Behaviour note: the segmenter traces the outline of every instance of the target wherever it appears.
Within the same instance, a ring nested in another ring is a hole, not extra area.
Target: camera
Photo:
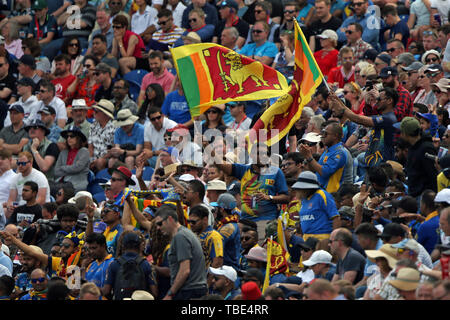
[[[434,162],[440,163],[439,162],[439,157],[435,155],[429,153],[425,153],[425,158],[432,160]]]

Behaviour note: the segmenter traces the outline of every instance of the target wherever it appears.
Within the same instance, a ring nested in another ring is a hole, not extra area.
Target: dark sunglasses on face
[[[156,222],[156,225],[159,227],[161,227],[163,223],[168,217],[165,218],[158,222]],[[189,224],[189,219],[188,222]]]
[[[391,53],[395,51],[397,48],[389,48],[391,49],[387,49],[386,51]]]
[[[101,73],[98,71],[96,71],[92,74],[94,74],[94,76],[99,76]]]
[[[351,30],[346,30],[345,32],[346,34],[350,34],[350,35],[354,32]]]
[[[80,45],[77,43],[70,43],[69,46],[72,47],[77,47]]]
[[[113,25],[113,29],[120,29],[124,27],[120,25]]]
[[[288,13],[291,14],[295,13],[295,10],[285,10],[284,13]]]
[[[113,177],[111,179],[112,182],[120,181],[124,181],[126,179],[121,178],[117,178]]]
[[[254,29],[253,28],[252,33],[256,33],[259,34],[265,32],[262,30]]]
[[[152,121],[156,121],[161,119],[162,118],[161,114],[160,116],[157,116],[149,119]]]
[[[194,22],[198,21],[197,20],[196,18],[193,18],[188,20],[189,23]]]
[[[34,284],[39,283],[37,282],[41,283],[45,281],[47,279],[45,278],[41,277],[39,278],[31,279],[31,282]]]
[[[436,62],[440,59],[436,58],[429,58],[428,60],[428,57],[425,61],[427,63]]]
[[[166,21],[159,21],[158,24],[161,25],[161,26],[166,24],[169,20],[164,20]]]
[[[188,223],[192,225],[194,225],[200,220],[187,220]]]
[[[262,10],[254,10],[255,13],[258,14],[262,13],[264,11]]]
[[[23,162],[19,161],[15,163],[19,166],[24,166],[28,164],[29,162],[30,161]]]

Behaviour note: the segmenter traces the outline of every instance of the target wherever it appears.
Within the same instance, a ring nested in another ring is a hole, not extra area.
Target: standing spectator
[[[25,229],[29,227],[33,223],[42,218],[41,205],[36,202],[36,199],[39,187],[34,181],[26,181],[22,189],[22,199],[27,202],[23,205],[16,207],[6,223],[9,224],[11,223],[19,226]]]
[[[171,282],[171,286],[163,300],[186,300],[201,297],[207,293],[205,265],[205,260],[200,242],[194,233],[179,223],[178,216],[174,207],[170,205],[163,205],[157,210],[154,222],[162,232],[173,235],[168,254]]]
[[[438,240],[439,230],[439,214],[434,200],[436,196],[436,192],[429,190],[425,190],[422,194],[421,198],[420,207],[420,214],[426,219],[418,228],[416,236],[416,240],[427,250],[430,256]]]
[[[401,132],[401,138],[407,142],[410,146],[408,153],[406,169],[407,174],[408,194],[413,197],[419,199],[425,189],[430,189],[437,193],[437,177],[438,173],[435,166],[434,161],[425,157],[425,153],[436,155],[437,151],[434,146],[430,135],[421,133],[420,123],[417,119],[409,117],[405,117],[402,122],[395,125]]]
[[[102,289],[102,294],[115,300],[121,300],[124,298],[129,298],[134,290],[143,290],[149,292],[154,296],[157,296],[157,289],[150,264],[142,255],[142,238],[134,231],[125,232],[121,239],[123,252],[119,257],[111,262],[108,268],[105,284]],[[129,263],[134,260],[137,265],[135,271],[139,273],[139,284],[133,281],[133,285],[137,285],[138,287],[127,288],[119,285],[127,283],[127,278],[123,278],[127,276],[134,279],[135,276],[126,274],[126,270],[122,273],[122,268],[126,268],[125,264]]]
[[[296,191],[297,199],[301,200],[301,209],[299,213],[300,219],[300,223],[303,234],[303,239],[307,239],[310,237],[314,237],[320,239],[328,239],[333,229],[336,229],[341,223],[334,199],[328,192],[320,188],[316,175],[310,171],[303,171],[299,176],[296,183],[291,188]]]
[[[410,35],[408,26],[406,22],[400,18],[397,12],[397,7],[390,5],[385,5],[382,11],[382,15],[386,25],[385,29],[383,29],[379,32],[382,32],[384,37],[384,41],[388,41],[390,39],[396,39],[401,40],[404,46],[407,47],[408,41]]]
[[[362,280],[364,275],[365,259],[362,255],[351,247],[353,240],[351,232],[347,229],[340,228],[333,231],[330,236],[330,248],[332,254],[336,254],[339,260],[338,261],[336,269],[336,273],[333,278],[332,282],[342,279],[350,281],[353,285]]]
[[[95,121],[90,126],[88,142],[88,147],[90,154],[90,169],[92,170],[99,171],[107,167],[107,163],[110,156],[110,150],[114,144],[114,133],[116,128],[113,124],[113,119],[114,105],[109,101],[105,99],[101,99],[97,104],[93,106]]]
[[[76,192],[86,189],[88,184],[87,180],[89,164],[89,151],[85,146],[87,139],[80,128],[72,126],[61,132],[61,136],[65,139],[66,146],[64,150],[62,150],[58,157],[55,167],[55,180],[59,182],[71,182]]]

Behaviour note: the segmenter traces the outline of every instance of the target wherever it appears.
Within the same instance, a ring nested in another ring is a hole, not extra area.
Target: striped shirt
[[[166,33],[161,29],[155,32],[152,37],[153,40],[169,45],[173,45],[177,39],[181,37],[185,30],[182,28],[175,26],[174,27],[171,31],[170,31]]]

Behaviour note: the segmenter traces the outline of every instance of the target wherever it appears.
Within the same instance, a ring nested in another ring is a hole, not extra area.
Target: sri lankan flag
[[[289,274],[289,268],[288,264],[289,254],[283,247],[283,246],[273,240],[273,237],[271,237],[266,240],[265,244],[267,252],[267,261],[265,278],[263,286],[263,294],[265,290],[269,285],[270,281],[270,277],[277,274],[282,273]]]
[[[173,59],[192,117],[201,115],[211,106],[232,101],[247,101],[279,97],[288,92],[289,88],[286,78],[279,72],[259,62],[237,53],[225,47],[212,43],[201,43],[181,46],[171,49]]]
[[[251,144],[256,141],[264,141],[269,146],[276,143],[285,136],[300,117],[303,107],[310,102],[312,96],[323,80],[323,76],[303,33],[295,19],[295,56],[294,75],[291,83],[289,92],[282,96],[267,109],[256,123],[250,132],[249,140]],[[261,134],[260,130],[265,131],[264,135]]]

